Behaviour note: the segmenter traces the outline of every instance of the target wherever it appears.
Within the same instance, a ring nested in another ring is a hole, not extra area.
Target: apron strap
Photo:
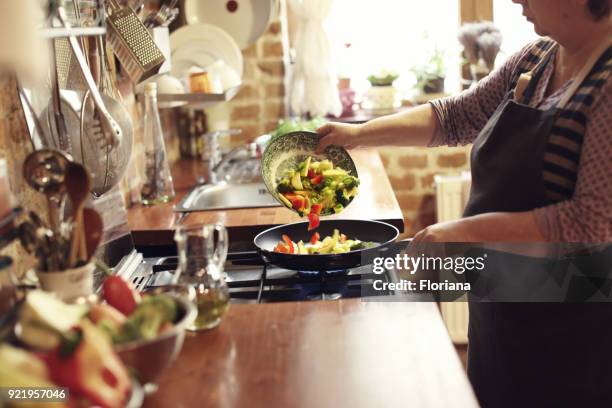
[[[607,37],[596,47],[585,64],[579,72],[576,78],[560,99],[557,108],[561,109],[565,108],[578,89],[579,89],[585,79],[587,78],[597,62],[612,43],[611,39]]]
[[[538,63],[530,72],[521,75],[518,81],[528,81],[521,99],[523,104],[530,105],[532,99],[542,76],[551,59],[554,57],[558,44],[554,43],[546,52],[542,59]]]

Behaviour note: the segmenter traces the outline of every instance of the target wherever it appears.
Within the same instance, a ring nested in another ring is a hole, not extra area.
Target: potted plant
[[[397,97],[398,93],[397,89],[393,85],[394,81],[400,76],[397,73],[383,70],[378,73],[369,75],[367,78],[371,85],[366,94],[366,107],[375,110],[391,110],[399,106],[399,102]]]
[[[416,88],[423,94],[440,93],[444,92],[445,71],[444,56],[444,52],[436,47],[433,52],[427,64],[420,66],[414,67],[412,71],[416,78]]]

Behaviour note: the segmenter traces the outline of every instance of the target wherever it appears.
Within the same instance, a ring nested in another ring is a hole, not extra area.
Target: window
[[[494,23],[501,31],[503,38],[502,49],[496,61],[496,65],[500,65],[510,56],[524,47],[524,46],[538,38],[538,35],[534,31],[532,23],[528,22],[522,14],[522,9],[520,5],[514,3],[510,0],[493,0]]]
[[[401,76],[395,84],[404,91],[410,90],[415,82],[410,70],[416,66],[426,64],[436,47],[445,54],[446,86],[448,91],[459,90],[460,60],[461,47],[457,39],[459,24],[459,0],[439,0],[417,1],[393,0],[334,0],[330,17],[328,21],[328,29],[338,56],[338,68],[340,75],[350,77],[354,88],[359,91],[368,87],[367,76],[384,69],[396,71]],[[347,49],[345,44],[351,44]]]

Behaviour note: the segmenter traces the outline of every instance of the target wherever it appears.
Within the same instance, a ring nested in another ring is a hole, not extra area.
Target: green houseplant
[[[439,48],[435,47],[427,63],[423,65],[412,68],[412,72],[416,78],[416,87],[420,92],[425,94],[434,93],[440,93],[444,92],[444,85],[446,70],[445,71],[444,54]]]

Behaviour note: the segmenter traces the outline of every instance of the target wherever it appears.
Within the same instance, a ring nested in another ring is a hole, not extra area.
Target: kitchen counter
[[[145,407],[353,407],[478,407],[476,399],[446,331],[435,303],[363,302],[357,299],[330,301],[254,304],[233,304],[221,325],[216,329],[188,335],[178,361],[160,378],[158,391],[146,400]]]
[[[205,211],[190,213],[181,220],[178,214],[173,212],[173,208],[194,185],[198,174],[201,174],[200,164],[195,160],[178,162],[172,169],[176,192],[176,196],[172,203],[151,207],[137,205],[128,210],[129,226],[136,245],[141,246],[168,245],[173,243],[172,237],[174,228],[179,221],[182,225],[221,222],[228,228],[231,241],[250,241],[258,233],[273,226],[302,220],[295,213],[283,207],[254,208],[213,211]],[[373,219],[392,223],[403,233],[403,216],[378,153],[375,149],[351,150],[361,180],[360,193],[346,210],[339,214],[327,218]]]

